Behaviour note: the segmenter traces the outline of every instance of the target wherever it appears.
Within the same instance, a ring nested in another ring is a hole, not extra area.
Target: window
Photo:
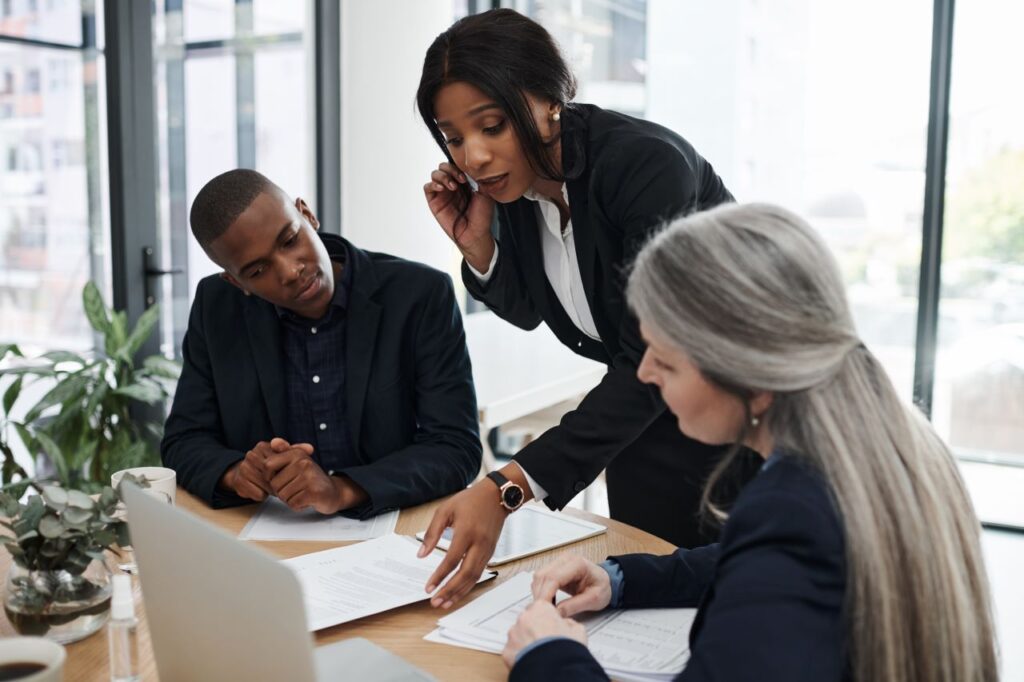
[[[645,84],[647,69],[647,0],[516,0],[514,8],[543,24],[554,36],[579,81],[578,101],[595,103],[620,112],[643,117],[645,106]]]
[[[1024,67],[1024,59],[1018,51],[1006,49],[1015,39],[1014,27],[1024,22],[1024,5],[1015,0],[983,0],[956,4],[951,85],[950,128],[946,181],[941,300],[933,416],[936,426],[958,454],[974,459],[1024,464],[1024,128],[1024,95],[1020,88],[990,76],[994,73],[1019,73]]]
[[[104,209],[106,152],[103,126],[105,105],[103,56],[91,46],[82,44],[82,24],[94,21],[92,15],[83,16],[78,2],[65,2],[43,11],[39,5],[0,3],[8,20],[0,23],[0,149],[5,150],[3,162],[7,170],[0,186],[0,314],[4,330],[3,341],[17,343],[29,349],[91,348],[93,335],[81,310],[81,289],[90,277],[106,292],[109,280],[109,241]],[[62,145],[79,151],[60,157],[49,152]],[[6,41],[6,37],[34,39],[34,44]],[[50,72],[63,74],[55,79]],[[45,93],[40,84],[48,83]]]
[[[925,0],[900,4],[899,9],[882,0],[854,4],[818,3],[802,0],[763,4],[749,1],[723,3],[536,0],[518,3],[554,33],[581,82],[578,100],[645,117],[680,132],[712,163],[738,200],[771,200],[803,214],[820,230],[838,257],[861,334],[886,366],[901,392],[909,399],[912,388],[925,164],[932,5]],[[871,35],[872,50],[863,50],[864,35]]]
[[[25,79],[25,92],[31,94],[38,94],[40,91],[40,73],[38,69],[31,69],[26,72]]]
[[[581,78],[580,100],[618,109],[629,105],[612,89],[587,87],[593,72],[579,54],[624,54],[642,69],[625,73],[627,82],[644,84],[642,115],[682,133],[712,162],[738,200],[767,200],[796,209],[820,230],[839,260],[860,334],[882,361],[904,397],[912,398],[926,171],[926,153],[933,2],[922,0],[895,4],[876,0],[851,5],[794,0],[771,4],[747,0],[717,3],[518,0],[515,5],[541,21],[557,36]],[[937,430],[954,449],[982,520],[999,525],[1024,527],[1018,496],[1024,471],[1024,130],[1024,91],[990,75],[1021,72],[1024,58],[1006,47],[1016,43],[1013,28],[1024,22],[1024,6],[1014,0],[984,0],[957,4],[955,17],[940,300],[932,417]],[[618,27],[640,15],[643,6],[645,33]],[[599,41],[617,41],[620,34],[630,46],[597,48]]]
[[[315,199],[314,147],[315,129],[312,119],[311,39],[304,32],[310,3],[283,3],[261,0],[238,2],[231,0],[186,0],[177,3],[157,2],[154,17],[161,204],[161,252],[168,265],[185,270],[185,275],[165,279],[163,351],[177,353],[187,324],[189,306],[199,280],[218,270],[191,236],[187,215],[193,198],[207,181],[219,173],[238,167],[253,168],[265,173],[292,195]],[[180,6],[180,11],[167,11],[170,5]]]
[[[84,3],[80,0],[68,0],[56,3],[48,3],[42,7],[34,0],[15,2],[11,0],[1,0],[0,5],[0,34],[64,45],[81,46],[83,42],[82,26],[83,20],[83,13],[89,5],[102,5],[102,0],[94,0]],[[91,9],[86,16],[93,16]]]

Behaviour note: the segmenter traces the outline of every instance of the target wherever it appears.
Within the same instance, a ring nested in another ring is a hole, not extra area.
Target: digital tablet
[[[487,565],[492,567],[598,535],[607,531],[605,526],[590,522],[559,512],[551,511],[539,504],[528,504],[509,516],[505,523],[493,555]],[[452,529],[447,527],[436,547],[447,551],[452,535]],[[421,531],[415,536],[422,541],[425,532]]]

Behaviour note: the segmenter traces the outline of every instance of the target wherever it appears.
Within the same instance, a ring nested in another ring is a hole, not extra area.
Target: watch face
[[[524,497],[522,489],[517,486],[510,486],[504,490],[503,497],[503,501],[508,507],[515,508],[522,504]]]

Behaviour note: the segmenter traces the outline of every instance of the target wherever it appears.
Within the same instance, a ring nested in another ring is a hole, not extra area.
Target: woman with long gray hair
[[[605,608],[700,607],[690,635],[690,660],[678,680],[853,680],[859,682],[988,682],[997,679],[997,658],[988,587],[980,546],[980,527],[948,448],[916,409],[900,400],[883,367],[857,336],[836,262],[814,230],[796,215],[772,205],[729,205],[676,221],[641,250],[626,290],[648,345],[637,376],[658,387],[682,430],[706,443],[746,445],[766,458],[761,471],[728,511],[715,504],[715,483],[730,465],[722,460],[704,490],[705,509],[725,522],[719,543],[666,556],[625,555],[597,565],[573,556],[537,572],[533,583],[534,601],[510,632],[505,655],[513,679],[604,679],[604,673],[587,650],[585,630],[569,616]],[[574,595],[554,608],[551,600],[559,588]]]

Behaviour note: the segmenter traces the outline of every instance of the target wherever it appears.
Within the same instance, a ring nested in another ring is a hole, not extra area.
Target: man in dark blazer
[[[294,509],[314,508],[325,515],[341,511],[362,518],[421,503],[464,488],[480,470],[481,454],[474,389],[464,333],[450,277],[423,265],[359,249],[340,237],[318,233],[319,222],[301,198],[293,201],[276,185],[255,171],[238,169],[213,178],[197,195],[190,216],[194,236],[224,272],[199,282],[183,346],[183,369],[161,447],[164,464],[176,470],[181,485],[213,506],[228,506],[277,496]]]

